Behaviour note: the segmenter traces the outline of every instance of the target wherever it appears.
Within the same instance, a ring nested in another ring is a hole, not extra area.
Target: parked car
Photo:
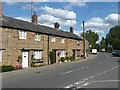
[[[120,50],[114,50],[113,52],[112,50],[112,55],[115,56],[120,56]]]
[[[92,49],[92,54],[97,54],[97,49]]]

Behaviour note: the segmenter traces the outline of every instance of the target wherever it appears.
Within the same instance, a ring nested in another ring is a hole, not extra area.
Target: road
[[[113,56],[109,53],[104,53],[98,53],[98,55],[93,55],[91,56],[92,58],[84,60],[84,61],[71,62],[59,64],[52,65],[40,67],[40,68],[29,69],[25,69],[21,71],[4,73],[2,75],[2,79],[3,83],[2,84],[3,88],[70,88],[74,87],[79,88],[118,88],[118,81],[119,83],[118,77],[118,73],[119,65],[118,61],[120,58],[116,57],[111,57]]]

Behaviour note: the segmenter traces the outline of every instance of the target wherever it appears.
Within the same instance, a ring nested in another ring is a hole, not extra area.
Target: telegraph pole
[[[32,13],[33,7],[32,8],[33,2],[30,2],[30,5],[31,9],[30,7],[31,11],[31,16],[30,19],[32,17]],[[31,20],[32,22],[32,19]]]
[[[84,20],[83,23],[83,47],[84,59],[86,58],[86,38],[85,29]]]

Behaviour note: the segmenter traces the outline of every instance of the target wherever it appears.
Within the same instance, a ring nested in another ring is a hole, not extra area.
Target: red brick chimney
[[[0,17],[2,17],[2,2],[0,0]]]
[[[74,29],[73,31],[73,27],[70,27],[70,32],[73,33]]]
[[[32,21],[34,24],[38,24],[38,16],[35,11],[34,14],[32,17]]]

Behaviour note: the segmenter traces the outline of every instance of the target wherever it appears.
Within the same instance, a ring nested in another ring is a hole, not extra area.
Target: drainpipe
[[[48,66],[49,64],[49,34],[48,37],[48,45],[46,46],[48,46],[47,50],[48,58]]]

